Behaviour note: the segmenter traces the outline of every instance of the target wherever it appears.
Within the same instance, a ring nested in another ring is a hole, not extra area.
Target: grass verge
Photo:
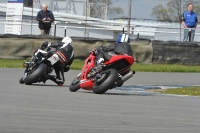
[[[191,87],[177,88],[162,90],[155,90],[155,92],[159,92],[165,94],[170,94],[181,95],[196,96],[200,96],[200,87],[199,86],[197,87]]]
[[[200,66],[194,66],[178,65],[160,64],[134,64],[131,69],[137,72],[139,71],[142,72],[200,72]],[[20,60],[4,59],[0,59],[0,68],[23,68],[22,64],[27,60]],[[85,61],[75,60],[74,61],[71,66],[71,69],[74,70],[81,70],[83,66],[84,62]]]
[[[23,63],[29,60],[22,60],[8,59],[0,59],[0,68],[23,68]],[[71,69],[76,70],[80,70],[82,67],[84,62],[83,61],[75,60],[74,61],[72,65],[71,64]]]
[[[171,64],[135,64],[132,66],[132,70],[143,72],[200,72],[200,66],[189,66],[185,65]]]
[[[23,68],[23,63],[27,61],[25,60],[21,60],[7,59],[0,59],[0,68]]]

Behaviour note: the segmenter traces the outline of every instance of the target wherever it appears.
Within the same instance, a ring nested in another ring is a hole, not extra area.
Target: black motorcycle
[[[23,84],[30,85],[34,83],[40,82],[44,82],[45,83],[48,76],[49,75],[53,72],[53,66],[52,64],[57,62],[59,60],[58,56],[55,55],[57,54],[53,54],[52,55],[53,51],[49,46],[47,49],[37,48],[39,49],[34,50],[32,58],[31,57],[30,61],[25,62],[23,65],[25,68],[24,75],[19,81],[19,83]],[[50,54],[51,54],[51,56],[47,55]]]

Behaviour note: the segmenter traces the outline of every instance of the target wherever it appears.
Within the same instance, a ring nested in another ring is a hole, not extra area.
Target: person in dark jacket
[[[41,46],[41,47],[39,48],[44,49],[48,47],[55,48],[57,49],[56,52],[52,53],[52,52],[47,53],[47,57],[50,64],[51,62],[50,66],[51,64],[52,66],[53,64],[56,75],[57,76],[53,75],[49,75],[43,80],[44,84],[49,78],[51,80],[60,86],[62,86],[63,85],[65,81],[64,72],[67,72],[69,70],[70,66],[72,63],[74,59],[74,52],[72,40],[70,37],[64,37],[61,42],[52,42],[54,43],[48,42],[44,42]],[[55,60],[56,58],[56,62]]]
[[[49,10],[47,10],[48,6],[44,4],[42,6],[42,10],[39,11],[37,15],[36,20],[39,21],[39,28],[41,32],[41,34],[46,34],[48,35],[50,31],[51,25],[51,23],[54,21],[54,17],[53,13]]]
[[[97,66],[103,62],[105,61],[103,60],[109,60],[113,55],[118,54],[126,54],[130,56],[133,56],[133,52],[131,47],[130,44],[130,39],[128,35],[126,34],[120,34],[118,37],[117,41],[114,43],[113,43],[106,47],[101,47],[96,50],[97,60]]]

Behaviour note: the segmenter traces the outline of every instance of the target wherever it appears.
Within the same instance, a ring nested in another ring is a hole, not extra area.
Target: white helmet
[[[67,36],[63,38],[61,42],[65,43],[66,44],[71,44],[72,46],[72,39],[69,37]]]

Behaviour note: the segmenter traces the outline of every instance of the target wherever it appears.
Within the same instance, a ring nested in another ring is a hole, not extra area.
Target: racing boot
[[[57,84],[59,86],[63,86],[64,83],[63,80],[59,79],[55,76],[54,75],[50,75],[49,78],[51,80]]]
[[[100,58],[97,62],[97,64],[94,68],[94,71],[97,72],[101,71],[103,67],[104,58]]]
[[[97,66],[102,64],[104,62],[104,58],[100,58],[99,60],[98,58],[97,65]]]

